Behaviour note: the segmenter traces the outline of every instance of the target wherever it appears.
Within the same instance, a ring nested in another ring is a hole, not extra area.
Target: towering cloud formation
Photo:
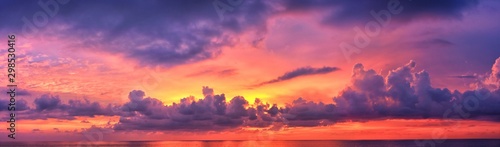
[[[500,87],[500,58],[497,58],[491,69],[491,73],[484,75],[480,75],[475,78],[479,80],[478,81],[476,85],[479,87],[487,87],[491,89],[499,89]]]
[[[161,113],[168,112],[168,116],[161,119],[164,123],[160,123],[154,128],[159,130],[179,129],[190,130],[219,129],[235,128],[240,126],[263,127],[284,124],[291,127],[296,126],[312,126],[325,125],[337,122],[352,120],[357,121],[367,121],[375,119],[387,119],[391,118],[408,119],[424,119],[428,118],[445,119],[455,118],[500,121],[500,94],[499,89],[480,88],[463,92],[431,87],[430,75],[426,71],[414,72],[416,64],[413,60],[409,63],[392,71],[385,77],[371,69],[365,70],[362,64],[356,64],[353,69],[352,82],[350,86],[345,88],[337,97],[333,98],[333,102],[329,104],[308,101],[303,98],[299,98],[279,109],[276,105],[263,104],[258,98],[251,107],[244,98],[239,96],[233,98],[227,103],[223,94],[219,95],[213,95],[213,89],[202,87],[205,98],[195,101],[193,97],[182,99],[180,104],[174,104],[170,106],[157,106],[168,110],[154,112]],[[114,127],[119,130],[149,129],[149,123],[140,123],[153,121],[143,115],[126,116]]]
[[[496,86],[500,86],[500,58],[498,58],[495,62],[492,68],[492,72],[490,76],[490,79],[492,83],[498,85]]]
[[[87,116],[92,117],[96,115],[120,116],[119,122],[114,126],[114,130],[176,130],[193,131],[218,130],[242,127],[258,127],[281,126],[271,128],[278,129],[282,126],[312,126],[325,125],[345,121],[367,121],[377,119],[424,119],[428,118],[443,119],[471,119],[493,121],[500,121],[500,89],[489,87],[479,87],[474,90],[469,90],[462,92],[450,90],[446,88],[432,88],[430,75],[425,71],[414,72],[416,64],[413,60],[409,63],[389,72],[385,77],[370,69],[365,69],[362,64],[356,64],[353,69],[351,84],[341,91],[339,95],[333,98],[331,103],[313,102],[301,97],[282,107],[265,103],[258,99],[251,105],[243,96],[237,96],[227,100],[224,94],[215,95],[214,90],[208,87],[203,87],[202,91],[204,98],[197,100],[193,97],[182,98],[180,102],[167,105],[155,98],[147,97],[143,91],[135,90],[129,93],[129,102],[118,107],[109,105],[105,107],[96,102],[70,100],[66,105],[58,97],[46,95],[34,100],[35,108],[31,109],[25,106],[20,108],[20,112],[29,116],[23,119],[43,119],[47,118],[74,119],[74,116]],[[498,79],[498,73],[500,57],[492,67],[492,72],[487,80]],[[21,99],[20,105],[26,105]]]
[[[414,73],[413,70],[416,65],[415,61],[410,61],[409,63],[390,72],[385,79],[380,75],[376,74],[374,70],[364,70],[361,64],[355,65],[353,76],[353,85],[342,92],[340,96],[334,99],[341,111],[343,116],[347,116],[347,118],[363,119],[378,118],[426,118],[433,117],[437,118],[441,117],[445,109],[449,108],[452,97],[451,92],[447,89],[432,88],[429,75],[426,71]]]

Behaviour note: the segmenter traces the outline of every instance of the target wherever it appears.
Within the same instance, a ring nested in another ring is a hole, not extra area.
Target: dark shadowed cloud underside
[[[1,24],[2,31],[7,31],[24,36],[42,34],[53,34],[54,37],[74,39],[75,45],[92,48],[97,46],[103,49],[99,51],[120,55],[140,62],[147,66],[154,66],[158,65],[167,67],[196,62],[217,57],[220,53],[220,47],[233,45],[235,42],[230,38],[237,38],[237,35],[250,31],[259,32],[266,32],[267,20],[274,16],[289,13],[320,11],[326,13],[321,20],[324,25],[331,27],[339,27],[365,23],[373,19],[370,11],[387,9],[390,0],[360,0],[356,1],[334,0],[278,0],[274,1],[256,0],[246,0],[236,8],[232,7],[231,11],[225,10],[224,19],[221,20],[211,1],[188,0],[176,1],[164,1],[160,0],[144,1],[118,1],[92,1],[74,0],[58,6],[57,17],[48,19],[46,23],[40,23],[42,27],[27,27],[22,19],[10,19],[14,18],[25,18],[32,21],[32,15],[43,9],[36,3],[26,3],[26,1],[12,1],[4,1],[0,8],[0,13],[10,15],[4,15],[0,18],[7,21]],[[465,11],[478,6],[479,0],[400,0],[398,5],[405,6],[403,13],[391,17],[394,22],[406,22],[416,19],[460,19]]]

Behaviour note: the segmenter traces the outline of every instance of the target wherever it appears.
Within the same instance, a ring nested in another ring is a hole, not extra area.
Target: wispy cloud
[[[258,87],[261,86],[268,84],[270,84],[280,82],[293,79],[298,77],[310,75],[325,74],[339,70],[341,70],[339,68],[335,67],[330,67],[327,66],[320,68],[306,67],[302,67],[286,73],[279,77],[275,79],[260,83],[254,86]]]
[[[198,72],[192,73],[185,76],[188,77],[194,77],[204,75],[214,75],[220,77],[225,77],[234,75],[238,74],[238,71],[235,69],[223,69],[219,70],[211,69],[207,69],[209,70],[205,70]]]
[[[453,78],[468,79],[477,79],[478,77],[478,76],[474,74],[472,75],[461,75],[449,76]]]

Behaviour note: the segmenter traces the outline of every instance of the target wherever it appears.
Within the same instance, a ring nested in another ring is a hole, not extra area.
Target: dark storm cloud
[[[327,66],[320,68],[306,67],[302,67],[286,73],[281,76],[278,77],[278,78],[258,84],[255,86],[260,86],[273,83],[289,80],[302,76],[312,75],[321,74],[325,74],[339,70],[341,70],[339,68],[335,67],[328,67]]]

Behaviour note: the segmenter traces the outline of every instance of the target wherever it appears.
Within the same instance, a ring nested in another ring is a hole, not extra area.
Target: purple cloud
[[[54,6],[49,6],[50,10],[58,8],[53,17],[47,17],[47,24],[42,27],[27,27],[27,23],[22,18],[32,21],[33,14],[44,11],[37,2],[21,2],[10,0],[0,7],[0,13],[16,12],[6,18],[2,17],[0,19],[8,19],[12,21],[0,24],[1,30],[21,34],[35,34],[49,30],[50,34],[55,37],[73,40],[67,42],[75,42],[69,47],[96,49],[95,51],[111,53],[135,60],[145,66],[163,66],[167,67],[196,62],[217,57],[221,52],[220,47],[225,46],[230,46],[234,44],[233,38],[248,31],[257,32],[266,32],[268,20],[274,16],[289,13],[316,11],[320,10],[327,13],[322,20],[325,25],[349,25],[353,22],[364,22],[372,18],[369,10],[377,11],[387,9],[388,0],[378,1],[367,0],[357,1],[331,0],[285,0],[273,1],[255,0],[243,2],[236,10],[229,13],[224,13],[224,20],[220,19],[211,1],[198,0],[137,2],[133,1],[119,1],[120,5],[116,5],[116,1],[80,1],[76,0]],[[400,0],[401,5],[404,6],[404,12],[392,18],[394,20],[408,20],[421,18],[425,16],[432,16],[440,18],[460,18],[463,12],[477,5],[479,1],[475,0],[426,0],[410,1]]]
[[[263,85],[275,83],[293,79],[301,76],[314,75],[321,74],[325,74],[339,70],[341,70],[339,68],[335,67],[328,67],[326,66],[321,68],[305,67],[298,68],[292,71],[286,73],[281,76],[278,77],[278,78],[257,84],[256,86],[263,86]]]
[[[119,107],[117,112],[111,110],[117,110],[110,105],[105,107],[97,102],[70,100],[68,104],[63,103],[57,96],[45,95],[34,100],[36,108],[21,112],[26,119],[44,119],[48,118],[69,119],[75,119],[74,116],[87,116],[92,117],[97,115],[120,116],[119,122],[112,127],[115,131],[149,130],[153,131],[170,130],[197,131],[232,129],[240,127],[254,127],[287,126],[291,127],[300,126],[315,126],[326,125],[346,121],[365,121],[385,119],[425,119],[429,118],[442,119],[450,119],[455,118],[491,121],[500,121],[500,84],[497,80],[499,57],[492,69],[492,73],[484,75],[484,82],[477,86],[488,85],[464,92],[452,91],[446,88],[432,88],[430,74],[425,71],[415,71],[416,61],[411,61],[405,65],[391,71],[385,77],[377,73],[372,69],[365,69],[361,63],[354,66],[350,85],[341,91],[339,95],[333,98],[331,103],[315,102],[300,97],[283,107],[279,107],[275,104],[263,103],[259,98],[251,105],[243,96],[236,96],[227,102],[224,94],[215,95],[214,90],[208,87],[202,87],[203,98],[197,100],[193,97],[186,97],[171,105],[167,105],[155,98],[147,97],[143,91],[135,90],[129,93],[129,101]]]

